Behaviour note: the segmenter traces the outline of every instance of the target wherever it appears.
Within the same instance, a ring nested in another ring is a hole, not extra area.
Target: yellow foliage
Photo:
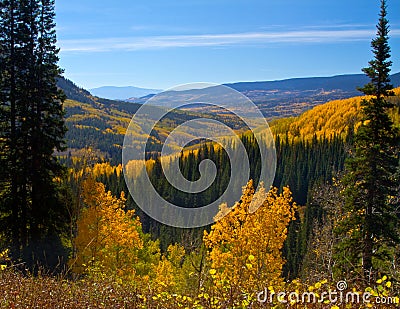
[[[160,292],[163,291],[168,291],[172,287],[175,285],[175,280],[173,272],[173,266],[171,262],[164,256],[163,255],[161,259],[159,262],[156,266],[155,268],[155,272],[156,276],[154,281],[155,285],[156,291]]]
[[[275,135],[284,135],[288,134],[290,140],[294,139],[307,140],[311,140],[316,135],[318,139],[324,136],[328,138],[336,134],[343,137],[347,135],[349,128],[353,127],[356,131],[361,123],[362,118],[361,103],[363,99],[369,99],[365,96],[361,96],[340,100],[336,100],[317,106],[297,117],[280,119],[273,121],[270,125],[271,129]],[[392,113],[391,116],[396,125],[399,125],[395,113]],[[398,98],[400,95],[400,88],[395,88],[394,93]]]
[[[181,262],[185,255],[185,251],[184,247],[178,244],[173,244],[175,245],[169,245],[167,249],[168,254],[168,258],[175,267],[179,267]]]
[[[209,256],[211,267],[210,273],[213,277],[215,286],[222,285],[235,289],[239,293],[247,292],[251,294],[258,289],[262,289],[266,286],[282,284],[281,272],[284,261],[282,257],[281,250],[287,235],[287,227],[290,221],[293,220],[296,206],[292,200],[291,191],[285,187],[282,194],[278,194],[277,188],[273,188],[267,193],[263,188],[255,194],[251,180],[243,190],[242,198],[227,215],[215,223],[211,228],[210,233],[204,232],[204,243],[210,249]],[[253,214],[249,209],[250,205],[253,198],[263,200],[262,206]],[[225,214],[228,207],[224,203],[221,207],[221,212]]]
[[[78,233],[75,241],[76,253],[76,257],[70,262],[76,272],[81,273],[85,272],[92,265],[96,265],[103,273],[108,274],[117,275],[120,277],[132,277],[134,273],[133,263],[137,262],[138,252],[142,247],[143,243],[139,233],[141,229],[141,224],[138,218],[134,218],[134,210],[124,211],[126,199],[123,192],[120,198],[113,197],[110,192],[106,192],[103,184],[97,182],[91,177],[83,182],[83,188],[82,199],[86,206],[81,215],[77,223]]]
[[[186,253],[184,247],[178,244],[169,245],[167,249],[167,256],[163,255],[161,259],[155,267],[154,272],[156,275],[154,281],[157,292],[166,291],[173,291],[172,287],[173,288],[183,281],[184,281],[181,264]]]
[[[109,162],[105,162],[105,163],[95,163],[92,169],[88,168],[88,172],[93,174],[94,177],[99,177],[97,176],[105,175],[109,176],[115,172],[116,172],[117,176],[119,177],[122,171],[122,165],[120,164],[117,166],[111,166]]]
[[[6,269],[7,268],[7,264],[2,264],[5,262],[6,262],[10,261],[9,254],[9,249],[4,249],[6,250],[0,251],[0,271],[2,271]]]

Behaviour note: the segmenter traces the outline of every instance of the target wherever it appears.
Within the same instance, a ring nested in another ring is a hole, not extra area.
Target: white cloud
[[[68,40],[60,40],[59,45],[62,52],[100,52],[123,51],[129,51],[168,48],[198,47],[211,46],[244,46],[254,44],[265,46],[281,43],[293,43],[297,44],[312,43],[330,43],[363,40],[371,40],[375,34],[375,30],[365,29],[333,29],[325,30],[304,30],[280,32],[249,32],[243,33],[221,34],[189,35],[157,36],[139,37],[111,38],[88,39]],[[400,29],[392,29],[390,33],[390,37],[400,37]]]

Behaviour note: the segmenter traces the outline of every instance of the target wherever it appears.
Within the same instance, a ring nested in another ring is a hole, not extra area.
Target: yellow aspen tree
[[[176,292],[177,289],[184,280],[184,275],[182,272],[182,263],[186,253],[184,247],[178,244],[168,245],[166,255],[163,255],[157,265],[156,264],[154,270],[155,276],[154,281],[157,292],[163,291]]]
[[[83,182],[82,198],[85,206],[77,223],[78,232],[75,239],[76,253],[76,257],[69,262],[76,273],[83,273],[92,267],[104,274],[109,275],[113,275],[122,278],[131,278],[135,275],[134,266],[138,259],[138,252],[143,246],[143,242],[140,236],[141,226],[139,219],[134,217],[135,214],[133,210],[125,211],[125,204],[126,200],[123,192],[120,198],[112,196],[111,192],[106,192],[105,187],[102,183],[96,182],[93,178],[89,178]]]
[[[153,286],[156,292],[160,292],[164,291],[173,292],[173,289],[175,285],[174,269],[172,263],[168,260],[166,256],[163,255],[160,260],[154,268],[155,277],[153,282]]]
[[[281,275],[284,262],[281,251],[287,236],[287,227],[290,221],[295,219],[295,212],[296,206],[292,199],[292,194],[288,188],[284,188],[282,193],[278,195],[278,190],[274,187],[267,193],[263,187],[254,194],[253,181],[249,182],[243,190],[243,194],[240,201],[236,203],[230,212],[224,216],[229,210],[226,204],[221,204],[219,216],[221,219],[212,226],[209,233],[205,232],[203,240],[209,251],[208,257],[211,263],[210,273],[213,279],[213,284],[221,290],[229,291],[230,296],[243,294],[252,295],[272,285],[281,285],[283,281]],[[252,213],[249,207],[253,199],[261,199],[262,205],[258,210]]]

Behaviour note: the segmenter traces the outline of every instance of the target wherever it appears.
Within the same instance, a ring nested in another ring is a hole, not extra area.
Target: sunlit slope
[[[317,106],[297,117],[285,118],[275,120],[270,123],[271,128],[274,134],[280,135],[284,135],[288,134],[290,140],[293,138],[310,139],[315,136],[320,137],[324,136],[329,137],[335,134],[345,136],[351,127],[356,129],[360,124],[362,119],[361,102],[365,97],[360,96],[342,100],[336,100]],[[391,110],[390,114],[396,126],[400,126],[400,116],[399,112],[400,102],[400,88],[396,88],[394,97],[388,99],[395,104],[395,108]]]
[[[101,153],[102,156],[111,156],[119,154],[122,146],[123,137],[131,119],[131,114],[112,108],[108,108],[100,103],[84,103],[71,100],[66,100],[64,106],[66,113],[66,123],[68,130],[66,135],[67,145],[70,150],[75,151],[84,148],[89,147]]]
[[[64,107],[66,114],[66,123],[68,130],[66,137],[68,149],[76,154],[82,149],[88,147],[92,148],[100,157],[106,157],[120,160],[123,141],[130,122],[136,111],[140,108],[141,104],[130,103],[100,99],[95,97],[91,97],[85,102],[80,102],[73,100],[65,100]],[[219,122],[223,123],[237,131],[245,130],[245,124],[238,119],[235,115],[205,114],[201,114],[185,111],[175,110],[166,114],[166,116],[159,121],[151,134],[150,141],[147,147],[148,152],[159,151],[163,143],[169,135],[171,131],[181,124],[191,120],[203,118],[206,119],[213,119]],[[142,131],[139,124],[135,130],[135,126],[130,130],[129,134],[133,136],[133,140],[138,143],[145,143],[150,137]],[[199,123],[211,130],[210,125],[204,120],[199,120]],[[144,119],[140,120],[136,119],[136,121],[148,122],[151,119]],[[150,115],[153,108],[158,111],[160,107],[150,107]]]

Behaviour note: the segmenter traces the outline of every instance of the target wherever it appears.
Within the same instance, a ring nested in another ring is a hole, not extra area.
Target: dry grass
[[[237,298],[232,306],[232,299],[222,299],[205,293],[192,298],[168,293],[154,293],[150,290],[144,291],[143,286],[140,292],[135,287],[125,283],[120,285],[109,279],[92,279],[68,280],[61,276],[31,275],[24,275],[8,267],[5,271],[0,271],[0,308],[58,309],[67,308],[130,308],[153,309],[163,308],[168,309],[184,308],[191,309],[218,309],[239,308],[243,309],[252,308],[328,308],[366,308],[365,305],[357,304],[349,305],[342,304],[337,307],[332,304],[297,304],[293,305],[287,304],[281,304],[276,307],[271,304],[261,304],[254,300],[251,305],[243,305]],[[400,305],[381,305],[373,304],[371,308],[399,308]]]
[[[105,280],[101,282],[97,282],[86,280],[72,281],[63,279],[59,277],[44,276],[40,275],[36,277],[30,275],[26,276],[14,271],[9,270],[0,272],[0,308],[64,308],[140,308],[141,301],[133,289]]]

